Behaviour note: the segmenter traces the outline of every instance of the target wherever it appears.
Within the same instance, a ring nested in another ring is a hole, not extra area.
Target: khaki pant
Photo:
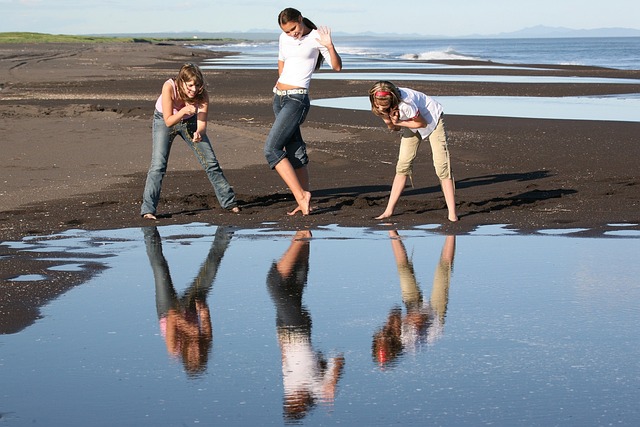
[[[440,180],[447,179],[452,179],[451,167],[443,116],[441,116],[435,129],[428,137],[430,143],[435,171]],[[396,167],[396,174],[402,175],[411,176],[413,163],[422,139],[419,133],[414,133],[412,130],[405,128],[401,140],[398,161]]]

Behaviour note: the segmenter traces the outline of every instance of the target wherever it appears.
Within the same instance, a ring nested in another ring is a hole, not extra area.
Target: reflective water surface
[[[412,426],[435,425],[636,425],[640,420],[639,356],[640,234],[620,223],[612,234],[597,238],[577,237],[581,230],[546,230],[534,235],[521,235],[494,225],[458,237],[439,234],[436,226],[404,231],[327,227],[312,231],[242,230],[203,224],[89,232],[77,230],[2,244],[8,254],[0,262],[20,258],[33,269],[0,281],[0,342],[0,425],[93,426],[162,426],[195,425],[246,426],[285,425]]]
[[[621,95],[562,97],[527,97],[505,96],[436,96],[437,101],[442,103],[447,114],[479,116],[530,118],[579,120],[594,120],[640,122],[640,94],[623,94]],[[313,106],[368,111],[372,108],[368,96],[356,97],[326,98],[311,101]]]

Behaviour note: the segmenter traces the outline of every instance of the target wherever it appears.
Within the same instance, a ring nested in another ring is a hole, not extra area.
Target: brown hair
[[[307,18],[302,16],[301,12],[296,9],[292,8],[286,8],[279,13],[278,18],[278,24],[281,26],[289,22],[299,20],[301,16],[303,21],[304,25],[312,29],[316,29],[317,31],[317,26],[313,22]]]
[[[389,314],[386,324],[382,327],[373,335],[372,348],[372,354],[374,361],[378,363],[379,367],[383,368],[388,366],[392,366],[403,353],[403,348],[401,335],[402,323],[402,310],[398,307],[393,307]]]
[[[375,107],[378,105],[386,107],[387,112],[397,108],[401,101],[401,97],[399,89],[392,83],[388,81],[378,81],[373,85],[369,91],[369,95],[372,111],[375,115],[380,116],[384,114]]]
[[[309,19],[302,16],[301,12],[294,8],[286,8],[280,12],[278,16],[278,23],[280,27],[292,21],[298,21],[302,17],[302,22],[305,26],[314,30],[317,30],[317,26]],[[323,60],[322,54],[319,54],[315,69],[317,70],[321,67]]]
[[[204,102],[207,96],[206,83],[200,68],[196,64],[190,63],[185,63],[179,71],[175,79],[178,93],[180,98],[181,99],[186,102],[197,102],[199,103]],[[189,82],[194,82],[196,86],[200,88],[193,99],[188,98],[184,92],[183,85]]]

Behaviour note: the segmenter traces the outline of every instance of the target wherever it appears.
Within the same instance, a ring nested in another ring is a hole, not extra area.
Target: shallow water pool
[[[420,425],[636,425],[640,420],[639,363],[640,237],[632,231],[596,238],[574,237],[581,230],[549,231],[524,236],[493,226],[460,236],[444,236],[433,226],[404,232],[328,227],[310,231],[242,230],[201,224],[90,232],[80,230],[4,243],[14,255],[48,266],[0,282],[4,303],[1,315],[6,328],[0,336],[0,425],[94,426],[255,425]]]
[[[446,114],[473,116],[506,117],[548,119],[579,120],[640,122],[640,96],[636,94],[624,94],[622,95],[564,97],[526,97],[504,96],[439,96],[435,99],[443,105]],[[371,106],[368,96],[358,97],[326,98],[310,101],[314,106],[367,111],[371,111]]]

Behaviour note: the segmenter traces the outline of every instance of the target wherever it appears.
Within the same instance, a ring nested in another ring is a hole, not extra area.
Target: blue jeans
[[[191,136],[196,129],[197,125],[195,116],[188,120],[180,122],[168,128],[163,119],[162,113],[155,111],[153,121],[153,128],[152,135],[153,141],[151,165],[148,171],[143,197],[143,202],[141,208],[141,215],[148,213],[155,215],[160,196],[162,182],[166,172],[170,150],[174,139],[178,134],[190,146],[206,173],[212,185],[218,201],[223,208],[228,209],[236,205],[235,193],[224,175],[206,133],[200,142],[194,142]]]
[[[212,245],[207,256],[201,265],[198,275],[194,278],[192,283],[186,290],[182,291],[182,296],[179,297],[172,281],[168,264],[163,254],[162,247],[162,240],[157,227],[142,227],[147,254],[153,273],[156,292],[156,305],[158,318],[165,317],[170,309],[188,309],[197,300],[205,302],[208,294],[212,287],[223,257],[230,243],[233,232],[226,228],[218,226],[214,238]]]
[[[273,169],[282,160],[287,157],[295,169],[301,168],[309,162],[306,150],[306,145],[302,137],[300,130],[300,126],[304,121],[311,105],[308,94],[279,95],[275,94],[273,100],[273,110],[276,118],[267,138],[264,148],[264,154],[269,166]]]

